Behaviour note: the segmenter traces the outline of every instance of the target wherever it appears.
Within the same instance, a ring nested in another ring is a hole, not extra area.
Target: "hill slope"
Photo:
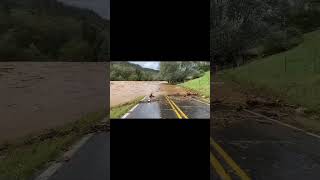
[[[182,86],[198,92],[203,95],[207,97],[210,97],[210,71],[208,72],[206,72],[202,77],[191,80],[184,83],[180,84]]]
[[[279,95],[285,98],[288,102],[305,106],[313,110],[320,110],[320,30],[311,32],[304,35],[304,42],[298,46],[288,51],[277,54],[261,59],[255,61],[249,64],[240,67],[234,70],[226,70],[222,76],[226,79],[233,80],[249,87],[250,86],[271,92],[275,95]]]
[[[111,61],[110,73],[112,82],[113,81],[126,81],[130,80],[134,81],[139,80],[145,81],[154,80],[158,80],[159,78],[159,74],[158,76],[159,71],[147,68],[144,68],[136,64],[134,64],[127,62],[120,62],[122,61],[117,62],[113,61],[112,63]]]
[[[21,0],[17,1],[5,0],[0,0],[0,61],[58,61],[103,61],[108,60],[109,52],[109,21],[102,18],[92,11],[69,6],[55,0]]]
[[[110,15],[110,0],[89,0],[91,1],[85,0],[57,0],[74,6],[76,6],[82,8],[90,9],[94,11],[104,18],[109,19]]]

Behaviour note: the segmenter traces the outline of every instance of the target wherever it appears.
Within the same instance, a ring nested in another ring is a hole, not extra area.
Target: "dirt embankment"
[[[85,114],[101,110],[106,108],[107,91],[106,74],[106,67],[105,63],[73,63],[51,62],[15,62],[13,63],[0,63],[0,132],[0,143],[6,140],[10,140],[46,129],[56,127],[72,121],[78,119]]]
[[[253,111],[271,118],[277,120],[284,122],[309,131],[316,133],[320,133],[320,125],[319,116],[314,114],[312,115],[306,113],[303,108],[296,105],[287,104],[281,100],[271,96],[264,95],[259,92],[248,91],[248,90],[233,82],[227,82],[222,80],[218,77],[214,81],[212,90],[213,96],[211,118],[212,116],[212,128],[226,128],[234,123],[241,123],[243,119],[250,118],[247,113],[243,113],[242,109],[247,109]]]

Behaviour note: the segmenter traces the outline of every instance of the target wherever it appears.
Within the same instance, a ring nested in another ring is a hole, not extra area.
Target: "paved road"
[[[230,176],[224,179],[238,179],[242,176],[245,180],[246,175],[251,179],[267,180],[271,179],[282,180],[294,180],[309,179],[307,180],[319,179],[320,175],[320,139],[274,122],[269,122],[265,119],[252,116],[252,114],[240,113],[247,118],[231,125],[226,128],[217,129],[211,132],[212,155],[218,159],[218,163],[224,168],[219,170],[216,163],[214,170],[215,175],[212,175],[212,179],[217,179],[217,177],[223,177]],[[225,154],[226,158],[223,157]]]
[[[152,119],[174,119],[178,118],[185,119],[187,118],[192,119],[210,119],[210,106],[207,104],[202,102],[197,99],[189,97],[177,96],[160,96],[160,97],[150,102],[148,102],[145,100],[139,103],[125,118],[130,119],[141,119],[145,118]]]
[[[87,180],[91,179],[98,180],[110,180],[110,133],[99,133],[90,138],[85,145],[82,146],[78,151],[71,159],[70,161],[65,163],[49,180]]]

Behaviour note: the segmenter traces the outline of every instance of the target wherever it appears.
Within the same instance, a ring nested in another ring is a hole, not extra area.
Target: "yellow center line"
[[[245,180],[250,180],[250,178],[236,163],[222,148],[223,147],[219,146],[210,136],[210,143],[217,151],[223,158],[226,162],[236,173],[240,178],[240,179]]]
[[[230,178],[229,174],[227,174],[223,167],[214,155],[210,152],[210,160],[211,164],[213,167],[213,168],[220,177],[223,180],[231,180],[231,176]]]
[[[167,97],[172,103],[181,114],[185,119],[188,119],[188,116],[175,104],[173,100],[171,100],[167,95]]]
[[[167,97],[166,95],[165,97],[167,101],[170,105],[171,107],[174,111],[178,117],[179,119],[183,119],[182,118],[175,108]]]
[[[210,137],[210,143],[218,152],[223,158],[226,162],[236,173],[242,180],[251,180],[249,176],[243,171],[227,153]],[[210,152],[210,161],[214,169],[218,174],[222,180],[231,180],[231,178],[226,172],[223,167],[214,155]],[[172,100],[167,96],[165,96],[166,100],[167,100],[171,107],[177,115],[179,119],[182,119],[181,115],[185,118],[188,119],[188,116],[175,104],[173,100]],[[178,111],[182,114],[180,115],[178,112]]]

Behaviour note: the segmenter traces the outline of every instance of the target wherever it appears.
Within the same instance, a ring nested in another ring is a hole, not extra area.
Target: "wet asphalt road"
[[[178,116],[173,108],[164,96],[160,96],[160,97],[150,102],[144,101],[140,102],[136,108],[126,116],[126,119],[177,119]],[[168,96],[181,110],[189,119],[210,119],[210,107],[207,103],[200,102],[191,97],[175,96]],[[177,109],[175,110],[179,113]]]
[[[87,180],[91,179],[98,180],[110,180],[110,133],[102,133],[96,134],[87,141],[69,161],[64,163],[62,167],[58,169],[58,170],[54,175],[49,178],[49,180]]]
[[[217,130],[211,132],[211,136],[223,149],[251,179],[266,180],[272,179],[275,180],[302,180],[300,179],[313,180],[320,179],[320,139],[281,125],[276,123],[263,123],[257,121],[258,118],[248,118],[240,122],[234,124],[229,127]],[[234,171],[226,164],[225,160],[220,159],[226,170],[230,175],[232,179],[239,179]],[[211,179],[218,179],[216,172],[212,172]],[[219,157],[219,153],[215,150],[214,155]],[[250,117],[250,113],[246,115]]]

